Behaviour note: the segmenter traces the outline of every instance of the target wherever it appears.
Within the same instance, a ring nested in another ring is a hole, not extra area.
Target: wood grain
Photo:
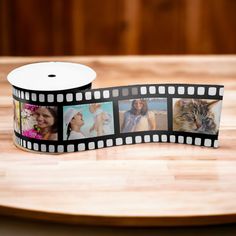
[[[0,58],[0,85],[1,89],[0,106],[0,214],[71,223],[131,226],[200,225],[236,222],[236,124],[236,107],[234,102],[236,97],[236,56],[207,56],[203,57],[82,57],[24,58],[4,57]],[[162,143],[130,145],[83,152],[58,155],[37,154],[23,151],[15,147],[12,142],[13,122],[11,88],[6,79],[7,73],[14,68],[27,63],[50,60],[59,61],[72,61],[86,64],[92,67],[98,74],[98,79],[93,83],[93,88],[144,83],[213,83],[225,85],[225,90],[219,140],[221,146],[216,149],[177,144]]]
[[[176,1],[166,0],[72,0],[25,0],[23,5],[21,0],[0,0],[0,55],[24,56],[59,55],[125,55],[183,54],[213,54],[236,53],[236,19],[235,15],[236,1],[224,0],[180,0]]]

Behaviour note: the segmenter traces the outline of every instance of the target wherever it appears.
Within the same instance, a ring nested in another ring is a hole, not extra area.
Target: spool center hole
[[[53,78],[51,77],[56,77],[56,75],[54,74],[49,74],[48,77]]]

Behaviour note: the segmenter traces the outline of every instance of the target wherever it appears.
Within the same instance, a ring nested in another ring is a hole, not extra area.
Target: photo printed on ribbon
[[[22,103],[21,111],[22,135],[29,138],[32,138],[40,140],[58,140],[58,133],[57,118],[58,116],[57,111],[57,107],[53,106],[42,106],[34,105],[26,103]]]
[[[14,120],[14,130],[18,133],[20,133],[20,102],[14,99],[13,100],[13,104]]]
[[[121,133],[136,132],[142,131],[161,130],[167,130],[168,123],[167,120],[167,98],[143,98],[141,99],[135,99],[123,100],[119,101],[119,111],[120,131]]]
[[[183,99],[173,98],[173,130],[178,131],[196,133],[211,134],[216,135],[219,129],[220,117],[222,101],[221,100],[201,99]]]
[[[63,140],[73,140],[94,137],[110,135],[114,134],[114,125],[113,106],[113,102],[104,102],[100,103],[95,103],[79,105],[72,105],[63,107]]]

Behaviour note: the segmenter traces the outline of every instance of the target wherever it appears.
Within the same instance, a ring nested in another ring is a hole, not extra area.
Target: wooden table
[[[0,173],[0,214],[17,216],[61,222],[104,225],[143,226],[194,225],[200,225],[236,222],[236,107],[235,103],[236,95],[236,56],[205,56],[203,57],[73,57],[51,58],[24,58],[4,57],[0,58]],[[18,66],[28,63],[50,60],[59,60],[83,63],[94,68],[98,75],[97,80],[93,83],[93,88],[144,83],[213,83],[225,85],[225,92],[220,131],[220,145],[219,149],[208,148],[177,144],[162,143],[130,145],[83,152],[58,155],[37,154],[23,151],[15,147],[12,142],[13,122],[11,87],[6,80],[7,73]]]

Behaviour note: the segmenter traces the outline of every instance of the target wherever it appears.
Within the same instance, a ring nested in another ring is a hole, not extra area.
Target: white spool
[[[38,63],[35,63],[22,66],[10,72],[7,77],[8,81],[14,86],[19,88],[24,89],[35,91],[56,91],[72,89],[82,87],[90,84],[96,78],[96,74],[94,70],[87,66],[81,64],[65,62],[42,62]]]

